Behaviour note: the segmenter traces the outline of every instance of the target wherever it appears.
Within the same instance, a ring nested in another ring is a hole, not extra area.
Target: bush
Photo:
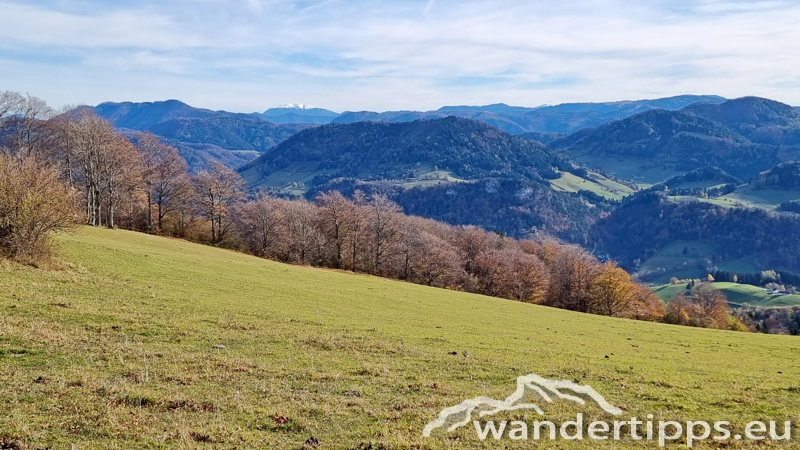
[[[50,256],[50,237],[52,233],[66,229],[75,224],[74,201],[72,190],[61,184],[56,170],[45,167],[34,157],[18,157],[0,154],[0,252],[2,256],[35,262]]]

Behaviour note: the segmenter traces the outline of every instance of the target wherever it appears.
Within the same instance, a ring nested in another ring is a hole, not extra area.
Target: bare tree
[[[474,271],[477,276],[478,284],[477,288],[479,293],[490,296],[497,296],[501,295],[503,286],[502,282],[504,254],[502,250],[498,249],[492,249],[478,253],[473,262]]]
[[[502,290],[507,298],[530,303],[539,303],[544,297],[547,291],[549,280],[547,268],[543,262],[535,255],[526,253],[517,248],[505,249],[501,264],[502,272],[500,278],[502,286]]]
[[[353,204],[346,213],[346,223],[347,235],[346,242],[348,250],[348,257],[350,261],[350,271],[356,271],[359,267],[359,263],[362,259],[363,247],[362,242],[367,226],[368,209],[367,209],[365,196],[363,192],[357,190],[354,194],[353,199]]]
[[[265,195],[261,195],[255,200],[241,205],[237,210],[237,225],[240,235],[246,244],[251,253],[263,257],[269,257],[280,253],[287,239],[286,219],[284,210],[285,206],[284,201]]]
[[[580,248],[574,247],[563,247],[554,258],[550,268],[551,280],[548,293],[545,299],[545,305],[581,312],[589,312],[593,299],[591,289],[598,272],[598,264],[596,259]]]
[[[352,210],[355,205],[337,191],[331,191],[333,192],[323,193],[318,196],[316,200],[320,207],[320,214],[322,221],[322,229],[329,242],[333,245],[334,260],[333,267],[338,268],[343,267],[343,257],[344,247],[352,227],[348,221],[353,217]]]
[[[116,209],[122,201],[131,196],[140,173],[136,152],[128,140],[123,136],[107,121],[99,117],[87,108],[81,108],[63,116],[57,123],[56,131],[60,136],[58,142],[63,160],[70,166],[68,170],[70,182],[79,185],[83,195],[87,224],[94,226],[106,225],[113,228]]]
[[[21,106],[24,101],[24,97],[20,94],[16,92],[6,91],[2,91],[0,94],[0,122],[8,117],[17,115],[21,109]]]
[[[433,234],[426,231],[419,232],[419,241],[420,247],[419,251],[413,259],[413,265],[414,271],[420,282],[430,286],[438,286],[445,287],[455,280],[462,269],[462,261],[457,251],[453,246],[443,239]]]
[[[216,161],[211,161],[208,165],[208,170],[199,173],[193,178],[197,194],[200,210],[209,221],[211,232],[211,242],[217,244],[221,242],[234,223],[230,214],[232,206],[245,199],[245,183],[239,174]]]
[[[370,257],[370,272],[374,274],[380,274],[386,261],[391,254],[397,241],[396,239],[399,233],[399,228],[397,225],[397,219],[401,211],[400,207],[385,196],[381,194],[377,194],[372,196],[370,204],[367,225],[369,231]]]
[[[725,295],[722,291],[715,289],[711,284],[702,284],[693,290],[694,302],[699,307],[701,326],[713,328],[726,328],[729,312],[729,306]]]
[[[20,94],[11,92],[0,93],[0,121],[2,128],[0,135],[4,136],[3,144],[10,153],[26,156],[32,154],[36,151],[47,130],[47,121],[55,117],[55,111],[42,99],[28,95],[24,96]]]
[[[315,252],[317,248],[321,237],[321,233],[317,225],[318,221],[318,212],[316,206],[303,199],[285,203],[285,212],[286,222],[288,230],[290,259],[301,264],[316,263]]]
[[[488,233],[484,230],[474,226],[463,226],[458,229],[453,238],[453,243],[458,250],[465,264],[465,270],[469,273],[476,273],[476,260],[480,254],[493,249],[499,249],[502,245],[499,236],[493,233]]]
[[[147,231],[151,233],[154,229],[160,233],[163,229],[165,216],[179,206],[181,201],[185,199],[191,189],[191,185],[188,175],[188,166],[175,148],[164,144],[154,135],[150,133],[144,133],[137,136],[137,143],[136,147],[140,156],[142,171],[142,179],[147,202]],[[153,213],[155,209],[155,225],[153,219]]]

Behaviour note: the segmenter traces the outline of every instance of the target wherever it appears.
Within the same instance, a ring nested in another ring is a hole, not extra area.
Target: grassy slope
[[[562,172],[560,178],[549,181],[554,190],[565,192],[577,192],[581,190],[585,190],[593,192],[603,197],[614,200],[619,200],[635,192],[631,188],[594,173],[590,174],[591,180],[582,178],[570,173]]]
[[[569,157],[591,168],[599,169],[618,178],[631,179],[635,181],[642,187],[646,187],[669,179],[676,176],[686,174],[686,171],[678,171],[672,166],[657,166],[653,167],[653,161],[649,159],[632,157],[610,156],[603,156],[579,154],[574,152],[564,151]]]
[[[250,448],[297,449],[313,434],[328,449],[346,449],[370,440],[401,448],[499,448],[497,444],[476,442],[472,428],[427,441],[420,438],[423,426],[443,408],[482,394],[502,399],[513,391],[515,377],[530,373],[587,383],[632,416],[653,413],[657,419],[731,420],[741,430],[748,420],[800,420],[800,340],[795,337],[758,335],[694,329],[591,316],[363,276],[279,264],[223,250],[129,232],[81,229],[77,234],[60,238],[66,270],[47,271],[3,263],[0,267],[0,431],[22,437],[26,444],[88,448]],[[582,410],[592,418],[604,418],[597,410],[555,405],[544,407],[550,420],[563,420]],[[273,432],[272,414],[293,418],[301,429]],[[597,448],[590,443],[556,442],[541,448]],[[530,448],[531,443],[503,442],[504,448]],[[612,448],[641,448],[631,441]],[[48,383],[33,382],[43,376]]]
[[[730,305],[734,307],[738,307],[745,303],[754,306],[764,306],[775,307],[800,305],[800,295],[794,295],[780,296],[769,293],[756,286],[731,283],[713,283],[714,287],[722,291],[728,299]],[[654,292],[664,301],[668,301],[673,298],[676,294],[685,293],[686,289],[686,284],[680,284],[676,285],[666,285],[654,288]]]
[[[731,208],[735,207],[758,208],[769,210],[774,210],[782,203],[800,199],[800,191],[792,190],[760,189],[755,189],[748,185],[743,185],[730,194],[710,199],[691,196],[673,196],[672,198],[677,201],[697,200]]]

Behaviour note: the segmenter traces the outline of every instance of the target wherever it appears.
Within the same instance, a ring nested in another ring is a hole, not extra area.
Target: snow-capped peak
[[[314,107],[309,105],[301,104],[284,104],[286,105],[281,105],[276,107],[275,109],[293,109],[302,110],[317,109]]]

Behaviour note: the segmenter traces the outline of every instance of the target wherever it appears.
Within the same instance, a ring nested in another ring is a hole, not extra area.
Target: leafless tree
[[[729,306],[725,294],[721,291],[708,284],[702,284],[693,289],[694,301],[697,306],[701,315],[700,319],[703,327],[720,328],[726,328],[729,311]]]
[[[348,236],[352,228],[349,219],[353,218],[352,210],[356,206],[337,191],[324,193],[319,195],[316,200],[320,207],[321,227],[326,237],[333,247],[333,267],[338,268],[343,267],[343,254]]]
[[[66,171],[69,175],[69,180],[81,189],[83,196],[87,224],[95,226],[105,225],[113,228],[116,209],[121,203],[132,195],[140,173],[136,152],[128,140],[123,136],[107,121],[99,117],[87,108],[81,108],[62,116],[56,122],[56,132],[60,135],[57,140],[64,163],[70,166]]]
[[[550,268],[550,285],[545,301],[547,305],[580,312],[589,312],[592,302],[592,295],[591,291],[593,283],[598,273],[598,265],[597,260],[582,249],[575,247],[563,247],[554,258]]]
[[[303,199],[299,200],[293,201],[285,203],[285,215],[288,232],[290,259],[301,264],[316,264],[315,251],[317,249],[321,237],[321,233],[318,227],[318,212],[316,206]]]
[[[384,268],[384,264],[391,254],[397,241],[396,239],[400,231],[397,223],[397,219],[401,211],[398,205],[391,201],[385,195],[377,194],[372,196],[369,206],[369,214],[367,220],[367,225],[369,232],[370,258],[370,272],[374,274],[380,274]]]
[[[211,233],[211,242],[216,245],[223,240],[234,223],[230,213],[233,206],[245,199],[245,183],[239,174],[216,161],[211,161],[208,165],[208,170],[198,173],[194,178],[194,182],[200,210],[209,221]]]
[[[364,193],[358,190],[354,193],[353,200],[353,204],[348,210],[346,214],[346,228],[347,232],[346,243],[348,251],[348,257],[350,261],[350,270],[354,271],[358,270],[362,258],[363,248],[363,237],[365,234],[367,226],[368,211],[367,202]]]
[[[43,139],[47,130],[47,121],[55,117],[55,111],[47,105],[45,101],[36,97],[10,92],[2,92],[0,96],[0,114],[1,134],[5,137],[0,145],[4,146],[8,152],[25,156],[30,155],[37,151],[39,144]]]
[[[462,261],[456,249],[449,243],[445,240],[427,231],[422,231],[419,235],[420,248],[413,260],[414,271],[420,282],[427,285],[445,287],[455,280],[462,269]]]
[[[286,206],[284,201],[262,194],[256,200],[242,204],[237,210],[237,226],[241,237],[252,254],[263,257],[278,255],[282,250],[287,239],[286,219],[284,210]]]
[[[155,135],[148,133],[141,133],[137,138],[137,148],[141,161],[143,186],[147,201],[147,232],[156,231],[160,233],[163,229],[165,216],[173,211],[188,197],[188,193],[192,188],[188,173],[188,166],[175,148],[164,144]],[[155,209],[155,225],[152,217]]]

